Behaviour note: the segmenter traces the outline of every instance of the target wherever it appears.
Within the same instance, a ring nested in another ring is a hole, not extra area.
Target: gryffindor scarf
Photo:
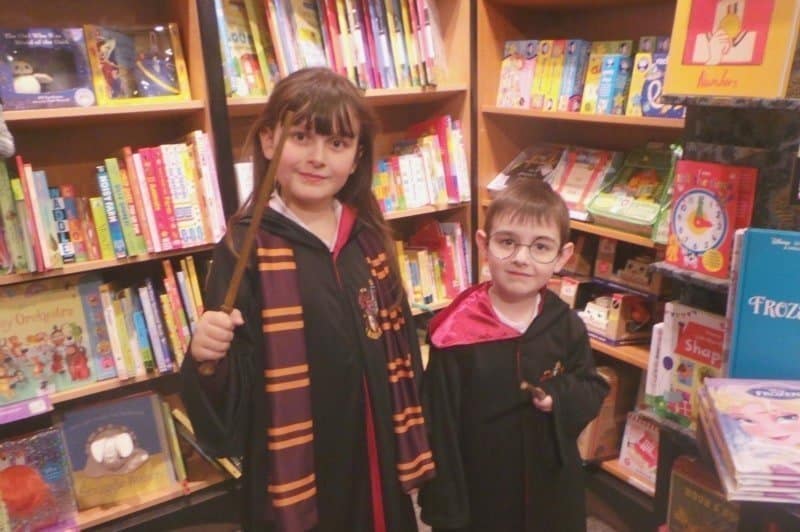
[[[313,451],[313,423],[311,415],[310,381],[304,333],[304,325],[294,253],[288,241],[271,233],[258,232],[257,260],[263,297],[262,326],[264,337],[264,371],[268,424],[267,429],[268,465],[268,498],[281,530],[290,531],[308,530],[317,524],[315,469]],[[370,231],[359,231],[357,241],[369,265],[371,282],[375,285],[379,321],[386,355],[387,381],[390,391],[397,456],[398,479],[406,492],[418,487],[434,474],[434,466],[426,435],[421,409],[414,384],[410,352],[402,309],[393,302],[400,300],[395,292],[400,283],[394,283],[382,242]]]

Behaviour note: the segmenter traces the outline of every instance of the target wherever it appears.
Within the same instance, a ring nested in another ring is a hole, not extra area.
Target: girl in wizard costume
[[[256,188],[274,154],[286,112],[295,113],[275,174],[276,183],[257,235],[252,261],[244,276],[231,314],[210,310],[201,316],[182,370],[185,403],[201,442],[218,455],[244,454],[244,527],[251,530],[386,531],[417,530],[409,493],[435,473],[418,398],[421,359],[407,299],[398,274],[392,239],[371,189],[375,121],[359,91],[348,80],[322,67],[295,72],[277,84],[251,131]],[[252,205],[253,197],[230,219],[226,237],[216,246],[206,286],[206,307],[218,309],[228,284]],[[216,362],[215,372],[207,376],[198,371],[199,363]]]

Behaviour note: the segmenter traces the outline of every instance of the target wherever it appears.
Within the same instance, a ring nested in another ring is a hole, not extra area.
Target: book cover
[[[91,73],[88,61],[83,28],[30,28],[13,30],[5,29],[0,30],[0,95],[6,109],[26,109],[91,106],[95,104]]]
[[[641,111],[643,116],[663,118],[684,118],[686,110],[685,106],[680,105],[666,104],[661,101],[667,64],[668,54],[664,53],[652,53],[652,61],[647,71],[641,87]],[[637,54],[637,61],[640,55]]]
[[[75,496],[80,510],[106,504],[113,504],[132,498],[168,489],[176,484],[159,397],[154,393],[145,393],[110,401],[100,402],[87,406],[66,410],[63,415],[63,430],[74,486]]]
[[[667,514],[667,525],[671,532],[687,532],[699,530],[712,530],[722,532],[734,532],[738,531],[740,504],[727,502],[718,479],[714,473],[695,458],[684,455],[678,457],[673,464],[670,479],[669,498]]]
[[[190,99],[188,77],[177,24],[170,23],[161,25],[120,27],[116,28],[94,25],[85,25],[85,32],[95,91],[100,105],[108,105],[162,101],[182,101]]]
[[[730,269],[730,257],[738,203],[738,185],[731,174],[724,165],[711,163],[682,160],[676,163],[670,228],[665,261],[684,269],[724,279],[728,277]]]
[[[556,173],[562,162],[566,150],[565,146],[550,144],[534,144],[524,149],[511,160],[501,172],[486,185],[490,193],[502,191],[512,180],[525,178],[526,179],[532,178],[550,180]]]
[[[532,82],[534,78],[538,47],[538,40],[515,40],[505,42],[503,56],[501,61],[500,76],[497,94],[496,105],[502,107],[517,107],[526,108],[530,107],[531,92]]]
[[[779,98],[784,97],[790,74],[797,39],[800,4],[794,0],[678,0],[676,8],[664,89],[665,94],[717,96],[738,96],[752,98]]]
[[[8,520],[5,530],[17,532],[38,531],[78,531],[77,514],[65,448],[60,429],[50,428],[31,434],[0,442],[0,495]]]
[[[619,464],[633,476],[654,490],[658,460],[659,440],[659,429],[657,424],[652,420],[638,412],[628,412],[619,458]]]
[[[3,381],[0,390],[0,404],[9,403],[46,393],[68,389],[87,384],[95,380],[91,362],[91,358],[96,348],[97,330],[100,324],[95,323],[91,315],[88,321],[84,308],[84,299],[98,281],[94,275],[74,276],[76,275],[15,285],[11,285],[0,288],[0,343],[4,356],[2,365]]]
[[[705,393],[709,403],[709,417],[719,430],[723,455],[730,460],[735,478],[752,474],[792,477],[800,476],[800,382],[787,380],[742,379],[727,378],[722,379],[710,378],[705,381]]]
[[[750,228],[744,234],[735,292],[729,370],[729,376],[741,378],[769,378],[800,379],[800,371],[795,354],[800,352],[800,329],[797,325],[800,314],[800,287],[790,279],[796,279],[800,260],[800,236],[798,232]]]

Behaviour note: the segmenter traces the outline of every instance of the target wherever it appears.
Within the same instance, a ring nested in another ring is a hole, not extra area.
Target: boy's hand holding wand
[[[520,389],[530,393],[534,406],[544,412],[548,412],[552,411],[552,397],[547,394],[543,389],[528,382],[523,380],[520,384]]]
[[[275,174],[289,130],[292,124],[294,112],[288,110],[281,126],[281,133],[265,177],[260,183],[255,196],[251,215],[251,219],[241,244],[238,257],[234,268],[231,280],[225,295],[224,301],[219,310],[230,315],[235,312],[233,307],[244,272],[249,262],[258,228],[269,200],[270,192],[275,180]],[[209,376],[214,374],[218,360],[205,360],[198,365],[198,372],[204,376]],[[237,319],[241,320],[240,314]]]

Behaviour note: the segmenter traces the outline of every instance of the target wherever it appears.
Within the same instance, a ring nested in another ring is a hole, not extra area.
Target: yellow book
[[[558,107],[558,103],[560,96],[564,64],[566,58],[565,51],[567,41],[562,39],[542,42],[551,42],[551,48],[546,66],[547,70],[547,76],[546,95],[544,105],[544,110],[551,111],[556,111]]]
[[[630,85],[627,102],[624,114],[628,116],[642,116],[642,106],[643,96],[642,92],[647,75],[653,63],[653,54],[649,52],[640,52],[635,55],[632,69]]]
[[[357,86],[359,86],[359,78],[356,67],[356,59],[353,44],[353,39],[348,20],[347,13],[347,8],[344,0],[335,0],[336,6],[336,10],[340,32],[341,45],[342,55],[344,60],[347,77]]]
[[[184,353],[178,335],[174,319],[172,313],[168,310],[171,308],[169,299],[166,294],[159,294],[158,297],[163,310],[162,315],[167,333],[168,340],[178,367],[182,365],[184,358]]]
[[[398,6],[391,0],[383,0],[386,14],[387,29],[391,45],[394,65],[399,87],[406,88],[411,86],[410,69],[405,48],[405,43],[400,16],[395,10]]]
[[[408,0],[399,0],[400,10],[407,55],[411,73],[412,86],[421,86],[424,81],[424,75],[421,75],[422,66],[420,60],[420,55],[418,47],[417,40],[412,32],[411,23],[409,12]]]
[[[173,417],[171,413],[169,404],[165,401],[161,399],[160,404],[166,431],[166,437],[170,452],[172,464],[174,468],[176,479],[180,482],[186,481],[187,477],[186,467],[181,452]]]
[[[89,197],[90,210],[97,235],[102,259],[107,260],[115,258],[114,250],[104,204],[102,197]]]
[[[764,98],[784,98],[789,81],[797,42],[800,19],[800,3],[796,0],[742,0],[736,1],[677,0],[663,94]]]
[[[202,293],[196,270],[194,259],[192,255],[188,255],[185,257],[186,265],[186,270],[194,301],[197,307],[197,315],[200,316],[205,311],[202,297]]]
[[[536,67],[531,87],[531,94],[530,105],[532,109],[538,110],[542,110],[546,109],[546,102],[549,93],[550,79],[549,75],[550,55],[553,48],[553,40],[542,40],[539,44],[539,53],[536,60]]]

